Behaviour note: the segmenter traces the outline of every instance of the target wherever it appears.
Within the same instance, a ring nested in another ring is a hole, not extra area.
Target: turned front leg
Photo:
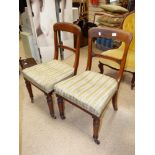
[[[57,101],[59,109],[59,111],[61,119],[65,119],[64,112],[64,102],[62,97],[57,95]]]
[[[25,81],[26,86],[31,100],[31,104],[32,103],[34,102],[33,98],[33,94],[31,84],[28,80],[24,79]]]
[[[100,118],[97,117],[93,117],[93,137],[94,141],[96,144],[100,144],[100,141],[98,139],[99,130],[100,124]]]
[[[56,119],[56,117],[54,113],[54,108],[53,104],[52,95],[51,93],[47,94],[46,95],[47,101],[50,113],[51,117],[54,117],[52,118]]]

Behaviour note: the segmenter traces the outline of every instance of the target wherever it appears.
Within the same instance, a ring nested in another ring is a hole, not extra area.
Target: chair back
[[[74,68],[74,76],[77,72],[78,65],[79,63],[80,47],[80,41],[81,31],[80,27],[74,24],[65,22],[59,22],[53,25],[55,26],[53,26],[54,32],[54,42],[55,48],[54,59],[57,59],[58,61],[59,53],[59,49],[66,49],[73,52],[75,55]],[[60,40],[60,35],[61,31],[69,32],[73,34],[76,41],[75,46],[74,48],[68,46],[61,43]]]
[[[120,70],[119,68],[118,73],[116,77],[116,81],[117,80],[119,84],[124,70],[124,69],[126,61],[127,54],[130,44],[132,40],[132,33],[126,32],[120,29],[109,28],[105,27],[95,27],[97,28],[92,28],[89,30],[88,47],[88,55],[87,66],[86,70],[91,70],[92,60],[93,57],[97,57],[111,60],[119,64],[120,66]],[[93,40],[97,38],[106,38],[116,40],[118,40],[122,41],[125,45],[124,49],[122,50],[124,51],[123,54],[122,58],[120,58],[120,59],[109,56],[104,55],[97,53],[94,52],[92,48],[93,47],[92,44]]]
[[[135,12],[133,11],[127,15],[123,22],[122,28],[124,31],[131,32],[133,34],[133,38],[129,48],[129,50],[134,51],[135,51]]]

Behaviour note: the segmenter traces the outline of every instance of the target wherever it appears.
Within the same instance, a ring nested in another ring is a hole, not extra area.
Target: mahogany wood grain
[[[46,94],[45,92],[46,96],[46,97],[48,105],[50,112],[51,118],[52,116],[55,120],[56,118],[56,117],[54,113],[54,107],[52,97],[52,93],[48,93]]]
[[[62,22],[64,23],[57,23],[53,26],[54,32],[54,37],[55,43],[54,41],[55,47],[54,59],[58,59],[59,55],[59,50],[60,48],[69,50],[70,51],[74,52],[75,56],[74,65],[73,64],[74,70],[74,75],[76,75],[79,62],[80,50],[80,43],[81,31],[80,27],[74,24],[70,23],[66,23]],[[75,48],[72,48],[65,45],[61,45],[57,42],[59,42],[58,39],[58,33],[61,31],[63,31],[72,33],[75,38],[76,38],[76,42],[73,44],[75,44]]]
[[[28,80],[25,79],[25,83],[30,97],[31,101],[32,104],[34,102],[33,98],[33,94],[31,84]]]
[[[100,144],[100,141],[98,139],[99,130],[100,124],[100,118],[97,117],[93,117],[93,137],[94,141],[96,144]]]
[[[57,95],[57,101],[59,109],[61,119],[65,119],[64,110],[64,102],[62,97]]]

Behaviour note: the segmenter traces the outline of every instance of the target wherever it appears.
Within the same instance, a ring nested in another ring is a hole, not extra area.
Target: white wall
[[[40,49],[40,51],[42,58],[42,62],[46,62],[51,60],[53,58],[54,52],[54,41],[53,24],[57,22],[56,18],[55,7],[55,0],[43,0],[44,3],[43,4],[42,11],[40,8],[40,1],[38,0],[32,0],[32,10],[34,14],[33,20],[35,32],[38,28],[39,29],[43,32],[38,36],[37,37],[37,42]],[[72,7],[72,1],[70,0],[66,0],[66,8],[64,9],[64,13],[63,15],[61,13],[60,16],[61,22],[64,14],[64,20],[64,21],[69,22],[73,22]],[[73,36],[69,34],[65,35],[62,35],[62,38],[63,42],[68,44],[73,45]],[[65,57],[69,56],[71,54],[65,54]],[[62,8],[63,1],[64,0],[62,0],[61,5]]]

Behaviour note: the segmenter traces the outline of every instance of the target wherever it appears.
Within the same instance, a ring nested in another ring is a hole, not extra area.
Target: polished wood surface
[[[53,117],[55,120],[56,118],[54,111],[54,107],[52,98],[52,94],[53,92],[49,93],[45,93],[48,105],[51,117]]]
[[[64,101],[62,97],[57,95],[57,101],[59,109],[61,119],[65,119],[64,110]]]
[[[27,89],[28,90],[31,101],[32,104],[34,102],[32,89],[31,84],[28,80],[25,79],[25,82]]]
[[[57,23],[53,25],[54,34],[55,48],[54,59],[58,59],[59,55],[59,50],[60,48],[69,50],[70,51],[74,52],[75,56],[75,59],[73,67],[74,67],[74,76],[77,72],[78,64],[79,64],[80,48],[80,43],[81,31],[80,27],[74,24],[70,23]],[[75,46],[74,48],[59,44],[58,32],[59,34],[61,30],[62,31],[63,31],[72,33],[76,39]]]
[[[100,141],[98,140],[98,136],[100,124],[100,118],[96,117],[93,117],[93,138],[96,144],[100,144]]]

